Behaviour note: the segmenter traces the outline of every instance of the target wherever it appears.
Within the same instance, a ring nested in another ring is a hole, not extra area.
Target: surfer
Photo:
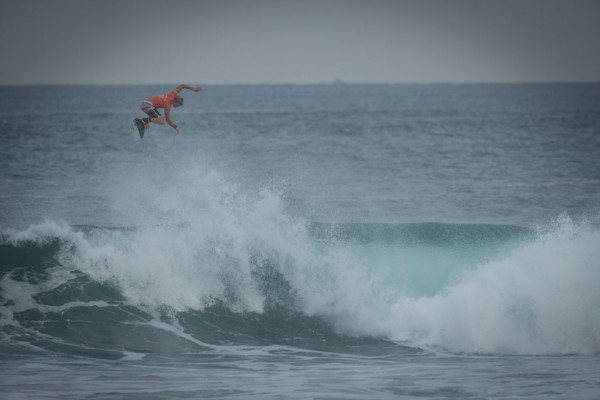
[[[182,89],[192,90],[190,91],[198,92],[202,90],[201,86],[193,87],[186,84],[181,84],[171,91],[160,95],[154,96],[142,102],[141,110],[149,116],[140,120],[144,123],[144,129],[148,129],[150,123],[154,123],[162,125],[166,122],[169,125],[179,134],[179,127],[171,120],[170,111],[171,106],[176,107],[183,105],[183,99],[179,94]],[[165,117],[163,118],[161,114],[158,110],[160,107],[164,110]]]

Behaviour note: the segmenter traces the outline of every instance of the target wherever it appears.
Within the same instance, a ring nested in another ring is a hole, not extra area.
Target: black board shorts
[[[160,113],[154,106],[150,101],[144,101],[141,106],[141,110],[149,116],[153,118],[155,118],[162,117]]]

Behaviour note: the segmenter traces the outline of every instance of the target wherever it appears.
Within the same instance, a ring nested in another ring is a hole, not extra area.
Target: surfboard
[[[134,118],[131,122],[131,127],[132,133],[135,139],[137,140],[141,140],[144,136],[145,130],[144,124],[142,120],[138,118]]]

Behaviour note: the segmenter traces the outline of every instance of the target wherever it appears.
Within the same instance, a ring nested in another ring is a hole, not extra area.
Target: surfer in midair
[[[183,105],[183,98],[178,94],[184,89],[198,92],[203,89],[199,86],[194,87],[186,84],[181,84],[169,92],[160,95],[154,96],[142,102],[141,110],[149,116],[140,120],[144,123],[144,129],[148,129],[150,123],[154,123],[162,125],[166,122],[169,125],[179,134],[179,127],[172,120],[170,114],[171,106],[176,107]],[[161,114],[158,110],[160,107],[164,110],[165,117],[163,118]]]

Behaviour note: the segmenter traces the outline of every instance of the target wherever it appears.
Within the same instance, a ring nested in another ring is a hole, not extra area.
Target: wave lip
[[[390,243],[422,244],[432,246],[454,246],[479,244],[497,241],[506,241],[520,239],[530,236],[534,233],[531,229],[513,225],[473,224],[416,223],[402,224],[358,223],[331,224],[321,223],[310,223],[309,228],[314,235],[323,239],[333,239],[345,242],[367,243],[371,242]]]

